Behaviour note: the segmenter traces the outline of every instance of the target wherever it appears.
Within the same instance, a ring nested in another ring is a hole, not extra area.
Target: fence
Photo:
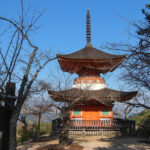
[[[117,131],[124,132],[126,134],[132,134],[135,130],[135,121],[129,120],[117,119],[113,119],[115,120],[108,120],[110,121],[104,120],[106,121],[98,120],[70,120],[70,123],[69,132],[76,133],[78,133],[74,131],[80,131],[79,133],[83,132],[87,132],[91,134],[95,133],[96,134],[103,132],[108,132]],[[52,127],[53,131],[57,131],[57,132],[61,130],[62,122],[62,120],[61,119],[57,119],[52,121]]]

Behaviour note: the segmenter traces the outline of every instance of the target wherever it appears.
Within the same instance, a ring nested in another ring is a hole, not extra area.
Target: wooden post
[[[5,123],[5,127],[3,129],[2,143],[2,150],[9,150],[9,122],[11,114],[11,112],[7,110],[5,110],[4,117],[5,115],[5,119],[3,120]]]
[[[9,95],[14,96],[15,96],[15,94],[16,84],[12,82],[10,82],[6,84],[6,90],[5,88],[6,94],[5,102],[6,100],[6,102],[4,107],[2,108],[6,111],[5,112],[3,117],[5,117],[4,120],[0,120],[0,122],[5,122],[5,125],[3,130],[2,143],[2,150],[9,150],[9,133],[10,135],[9,129],[9,125],[12,114],[12,110],[13,111],[11,107],[11,105],[14,106],[15,99],[13,98],[6,97]],[[1,117],[0,119],[2,119]]]

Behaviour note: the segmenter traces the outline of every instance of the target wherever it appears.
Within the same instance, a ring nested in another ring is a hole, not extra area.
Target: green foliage
[[[130,117],[130,119],[135,120],[137,126],[138,125],[142,122],[142,120],[148,116],[150,116],[150,110],[144,110],[140,112],[140,113]]]
[[[138,114],[134,116],[130,117],[130,119],[135,120],[137,128],[136,133],[137,131],[137,134],[141,136],[148,137],[150,136],[150,110],[144,110]]]
[[[145,21],[146,21],[145,25],[143,26],[138,27],[138,32],[137,30],[138,35],[140,35],[149,36],[150,34],[150,30],[149,26],[150,22],[150,4],[146,4],[146,8],[141,10],[143,11],[142,12],[145,17]]]
[[[18,129],[17,130],[17,136],[18,136],[17,140],[17,144],[20,144],[24,142],[25,141],[29,140],[31,138],[31,134],[30,130],[26,128],[24,126]]]
[[[43,135],[49,135],[51,133],[52,127],[52,123],[50,122],[42,122],[41,125],[40,130],[40,134]]]
[[[37,123],[35,123],[31,125],[26,128],[25,126],[18,128],[17,129],[17,143],[18,145],[21,144],[26,141],[31,140],[36,140],[37,132],[37,127],[38,127]],[[41,122],[40,132],[40,136],[43,135],[50,135],[52,128],[52,123],[50,122]]]
[[[150,115],[146,115],[148,116],[145,116],[145,118],[142,118],[144,119],[140,122],[138,130],[137,130],[139,135],[149,138],[147,137],[150,137]]]
[[[150,115],[150,110],[144,110],[140,112],[140,113],[130,117],[130,119],[135,120],[136,124],[137,125],[141,124],[139,123],[144,119],[142,118],[146,118],[145,117]]]

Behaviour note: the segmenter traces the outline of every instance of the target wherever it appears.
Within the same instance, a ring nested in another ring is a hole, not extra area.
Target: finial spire
[[[90,16],[89,7],[87,10],[86,23],[86,35],[87,45],[85,46],[90,46],[91,44],[90,45],[91,38],[91,34],[90,21]]]

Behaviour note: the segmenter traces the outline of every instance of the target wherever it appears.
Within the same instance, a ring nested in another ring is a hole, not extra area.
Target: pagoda
[[[95,48],[91,44],[91,39],[90,18],[89,9],[87,12],[86,34],[86,38],[87,42],[85,47],[73,53],[64,55],[57,55],[58,62],[63,72],[68,72],[72,74],[74,73],[78,75],[78,78],[74,79],[74,83],[71,89],[60,91],[54,91],[48,90],[50,97],[57,102],[66,102],[67,104],[72,106],[70,110],[70,120],[113,120],[113,114],[112,109],[115,102],[120,102],[127,101],[131,99],[137,95],[137,91],[126,92],[114,90],[107,87],[105,82],[101,75],[113,71],[123,62],[127,55],[118,55],[110,54]]]

